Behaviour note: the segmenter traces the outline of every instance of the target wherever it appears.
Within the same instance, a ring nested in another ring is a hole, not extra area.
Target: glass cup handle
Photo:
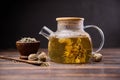
[[[105,39],[104,38],[104,34],[102,30],[98,27],[94,25],[88,25],[84,27],[84,29],[89,28],[94,28],[98,30],[101,36],[102,41],[101,42],[99,48],[94,52],[99,52],[102,48],[104,44]]]

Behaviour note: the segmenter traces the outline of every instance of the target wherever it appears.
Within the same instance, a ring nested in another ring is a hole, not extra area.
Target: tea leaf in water
[[[48,49],[49,51],[49,55],[52,61],[56,62],[65,63],[85,63],[89,62],[90,56],[91,58],[92,47],[91,43],[88,37],[84,36],[85,37],[81,36],[79,37],[63,38],[61,38],[51,37],[49,43]]]

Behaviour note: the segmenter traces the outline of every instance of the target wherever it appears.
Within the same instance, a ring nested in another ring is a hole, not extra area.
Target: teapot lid
[[[84,18],[76,17],[58,17],[57,19],[56,17],[56,21],[60,21],[69,20],[74,20],[72,21],[77,20],[84,20]]]

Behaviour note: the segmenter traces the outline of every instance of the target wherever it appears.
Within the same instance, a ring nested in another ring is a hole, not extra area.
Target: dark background
[[[15,42],[23,37],[33,37],[41,41],[41,43],[40,47],[43,48],[47,48],[47,46],[48,40],[46,39],[42,36],[38,34],[41,28],[45,25],[47,26],[54,31],[56,31],[56,28],[57,24],[55,20],[56,17],[66,17],[68,16],[81,17],[85,18],[84,25],[94,24],[95,25],[99,26],[103,31],[105,35],[105,43],[104,48],[116,48],[120,47],[120,4],[120,0],[11,0],[7,1],[5,0],[1,2],[0,3],[0,18],[1,16],[0,27],[0,49],[16,48],[15,46]],[[93,40],[94,47],[97,47],[100,41],[100,37],[96,30],[89,29],[86,30],[90,33]]]

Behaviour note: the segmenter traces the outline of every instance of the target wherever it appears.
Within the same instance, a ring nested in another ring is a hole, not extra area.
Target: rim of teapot
[[[67,20],[84,20],[84,18],[78,17],[60,17],[56,18],[56,21],[60,21]]]

